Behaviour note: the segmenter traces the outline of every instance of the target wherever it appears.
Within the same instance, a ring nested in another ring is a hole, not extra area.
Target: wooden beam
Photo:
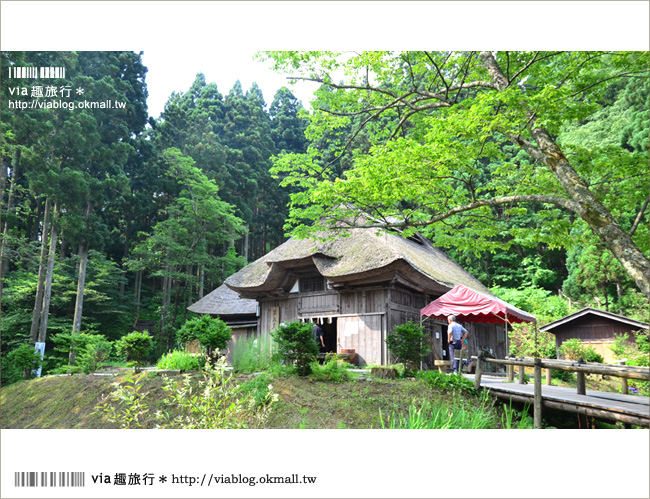
[[[534,428],[538,429],[542,428],[542,394],[541,371],[541,359],[537,358],[535,359],[534,374]]]

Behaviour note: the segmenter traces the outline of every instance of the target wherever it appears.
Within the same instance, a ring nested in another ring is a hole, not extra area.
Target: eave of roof
[[[642,329],[649,329],[649,324],[623,316],[600,310],[589,307],[583,309],[566,316],[553,322],[547,324],[540,328],[540,331],[551,331],[553,329],[589,314],[600,316],[608,319],[633,326]]]
[[[311,260],[321,274],[333,282],[349,281],[351,277],[374,272],[380,272],[392,264],[402,261],[432,282],[431,288],[448,290],[460,283],[481,291],[489,292],[480,282],[427,240],[423,240],[421,244],[394,234],[384,233],[377,234],[376,229],[351,229],[347,237],[339,237],[321,242],[305,239],[290,239],[263,257],[228,278],[226,283],[230,288],[239,292],[260,292],[275,289],[282,280],[283,274],[291,264],[303,265]]]

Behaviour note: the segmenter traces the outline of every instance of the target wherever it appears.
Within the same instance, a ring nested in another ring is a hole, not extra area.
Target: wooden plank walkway
[[[597,417],[646,427],[650,427],[650,398],[648,397],[610,392],[603,392],[587,390],[585,395],[578,395],[575,388],[542,385],[542,393],[543,405],[554,408],[558,408]],[[509,383],[503,378],[483,374],[480,387],[489,389],[496,396],[517,401],[529,401],[532,405],[534,393],[534,384]],[[474,375],[467,373],[466,378],[474,381]]]

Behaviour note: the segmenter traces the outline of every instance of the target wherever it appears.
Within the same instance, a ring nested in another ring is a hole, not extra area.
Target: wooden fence
[[[477,361],[474,383],[476,391],[480,389],[482,372],[485,362],[507,365],[507,375],[510,382],[514,381],[514,367],[519,365],[519,384],[525,384],[525,367],[532,367],[534,371],[534,394],[533,398],[534,408],[534,428],[542,428],[542,369],[546,369],[546,384],[551,385],[551,370],[558,370],[575,372],[577,379],[577,394],[586,396],[585,374],[596,374],[619,377],[623,380],[622,389],[627,395],[627,379],[634,379],[650,381],[650,368],[624,365],[610,365],[572,361],[534,358],[518,358],[498,359],[481,356],[471,358]]]

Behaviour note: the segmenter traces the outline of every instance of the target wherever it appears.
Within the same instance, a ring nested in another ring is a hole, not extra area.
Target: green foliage
[[[579,339],[573,338],[564,341],[558,350],[559,354],[565,359],[578,361],[603,363],[603,357],[599,354],[595,352],[593,348],[586,347]]]
[[[278,396],[273,393],[272,386],[267,385],[265,393],[257,392],[254,397],[251,390],[241,390],[225,372],[225,359],[221,358],[214,367],[207,364],[202,379],[196,380],[189,374],[183,375],[181,381],[163,375],[163,390],[168,394],[162,402],[162,409],[155,411],[156,428],[183,429],[228,429],[257,427],[263,424]],[[123,384],[113,383],[114,389],[96,408],[96,413],[104,413],[109,421],[119,424],[121,428],[142,428],[145,415],[151,410],[146,394],[140,394],[142,377],[135,379],[127,378]]]
[[[236,372],[250,373],[267,370],[274,364],[280,363],[274,353],[275,348],[270,335],[261,335],[263,336],[237,337],[234,345],[232,354],[233,366]]]
[[[192,354],[184,351],[174,350],[163,355],[156,364],[157,369],[182,370],[186,371],[195,370],[202,370],[205,364],[205,358],[201,355]]]
[[[3,384],[10,384],[20,380],[24,377],[24,373],[27,372],[27,377],[33,377],[32,372],[37,370],[41,366],[42,360],[40,354],[36,351],[34,347],[27,344],[23,344],[2,357]]]
[[[272,406],[277,400],[277,395],[273,393],[272,386],[268,386],[264,396],[258,391],[244,393],[225,372],[225,359],[221,358],[214,367],[207,365],[202,380],[194,383],[190,375],[183,375],[182,382],[165,377],[163,389],[169,394],[164,402],[165,410],[156,411],[159,428],[208,429],[231,429],[257,427],[264,423]],[[252,394],[256,392],[257,398]]]
[[[241,384],[239,388],[244,395],[250,395],[254,401],[256,407],[264,407],[275,402],[278,398],[273,395],[272,379],[270,375],[266,373],[262,373],[252,378],[251,380]]]
[[[313,328],[312,323],[292,322],[281,324],[275,331],[271,333],[277,345],[280,357],[286,362],[292,366],[295,362],[299,376],[305,376],[310,374],[312,364],[316,359],[319,352],[319,348],[314,339]]]
[[[101,401],[97,406],[94,413],[104,413],[109,421],[119,424],[120,428],[127,429],[142,428],[145,416],[149,411],[149,405],[146,400],[147,394],[140,394],[143,386],[140,382],[142,377],[134,378],[126,377],[123,383],[113,383],[114,390]]]
[[[632,268],[626,251],[640,260],[637,271],[648,268],[643,260],[648,240],[645,226],[631,241],[623,237],[648,195],[648,176],[643,174],[647,165],[647,84],[648,52],[363,52],[353,55],[316,51],[312,52],[268,52],[260,57],[272,60],[276,70],[322,82],[313,105],[306,134],[311,141],[305,153],[278,154],[272,171],[285,186],[293,188],[287,226],[296,237],[312,236],[342,222],[398,229],[406,237],[418,231],[431,238],[435,245],[475,253],[503,253],[511,248],[522,249],[505,279],[490,275],[484,264],[485,276],[497,284],[516,285],[523,282],[540,287],[558,287],[565,273],[558,263],[540,265],[549,249],[570,248],[576,241],[570,231],[579,224],[606,241],[606,245]],[[621,111],[601,118],[611,124],[629,110],[634,116],[621,125],[633,124],[634,130],[619,143],[603,145],[597,136],[588,144],[568,131],[575,124],[582,125],[614,102],[620,102]],[[616,241],[601,230],[590,213],[604,209],[621,236]],[[563,169],[554,167],[555,153],[562,151]],[[341,81],[331,75],[336,70],[345,75]],[[331,149],[320,147],[329,140]],[[581,192],[576,185],[590,186]]]
[[[396,357],[397,361],[412,364],[416,364],[429,354],[431,350],[428,336],[424,332],[421,326],[413,321],[408,322],[394,327],[393,333],[388,334],[385,341],[390,352]]]
[[[152,349],[153,343],[152,338],[147,331],[141,332],[135,331],[125,336],[115,343],[117,353],[127,361],[134,361],[137,365],[141,365],[145,360]]]
[[[502,427],[505,429],[534,429],[534,422],[532,417],[528,413],[529,405],[527,402],[524,406],[523,411],[518,411],[512,407],[511,401],[507,406],[503,405],[503,414],[501,419]]]
[[[345,382],[350,380],[351,376],[347,368],[343,366],[341,361],[336,358],[336,356],[334,356],[322,365],[317,362],[312,362],[311,367],[310,380],[337,383]]]
[[[62,353],[65,355],[72,354],[74,358],[74,363],[70,366],[64,366],[68,368],[75,366],[79,367],[81,371],[87,374],[96,371],[99,366],[104,362],[108,361],[114,345],[103,335],[88,333],[60,333],[55,336],[52,339],[55,344],[54,350]],[[67,372],[73,372],[72,369]]]
[[[467,393],[475,393],[474,385],[473,382],[466,378],[461,373],[451,374],[441,373],[437,371],[421,371],[416,374],[418,379],[420,379],[429,386],[440,388],[449,391],[455,391]]]
[[[215,350],[220,350],[225,348],[232,335],[232,331],[225,322],[218,318],[214,318],[207,314],[188,320],[177,333],[177,337],[180,342],[184,344],[196,339],[204,348],[209,355]]]
[[[615,355],[620,359],[627,359],[626,364],[634,366],[648,366],[650,361],[649,350],[649,334],[643,330],[634,332],[636,341],[636,345],[629,342],[629,337],[628,333],[616,335],[613,343],[610,348]],[[638,393],[644,396],[650,396],[650,383],[645,381],[629,380],[630,393]]]

